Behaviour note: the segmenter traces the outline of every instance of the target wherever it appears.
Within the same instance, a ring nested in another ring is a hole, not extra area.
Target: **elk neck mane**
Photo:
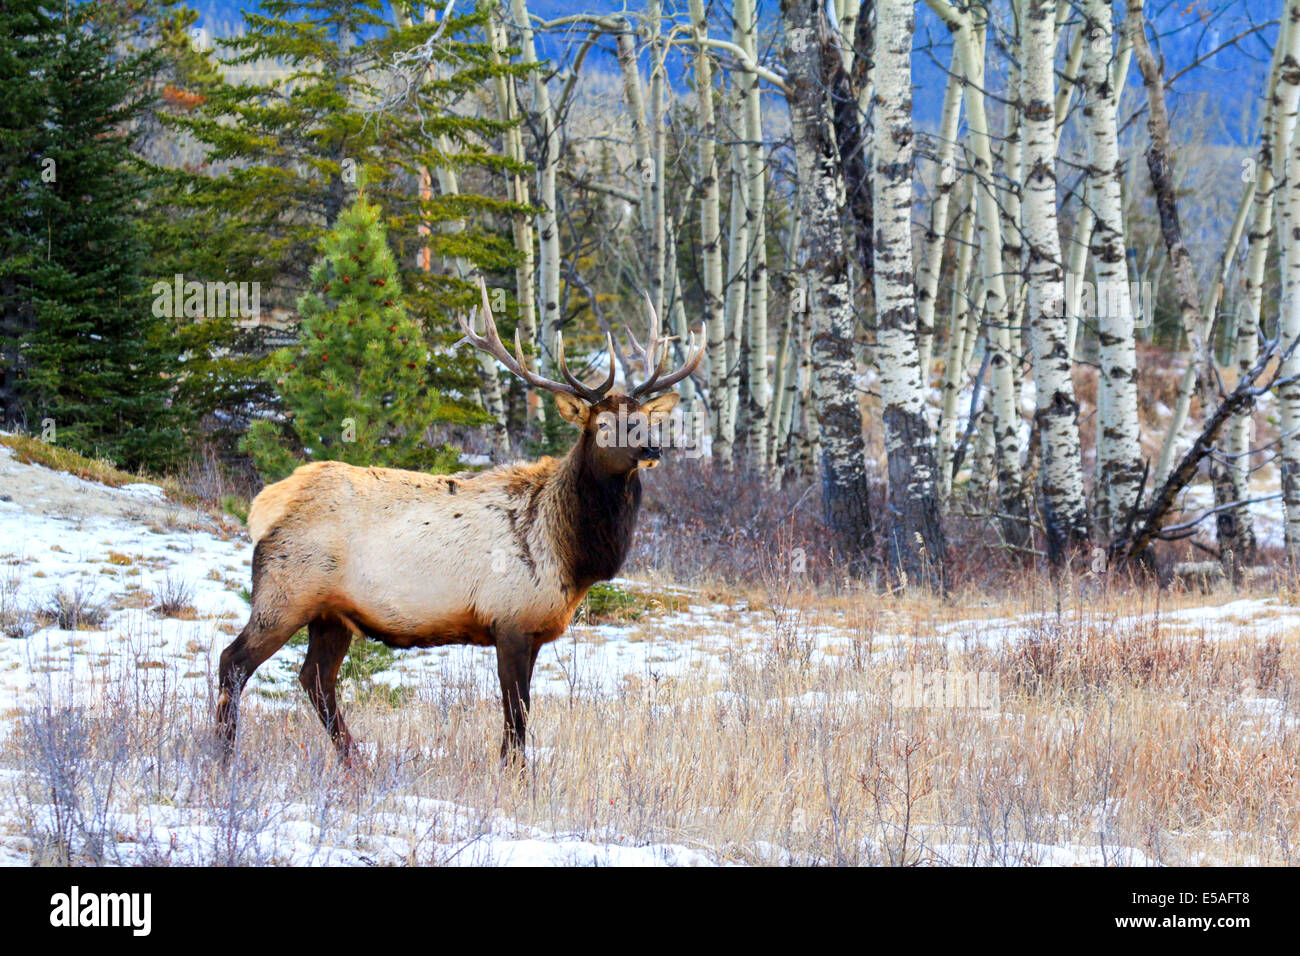
[[[569,585],[583,593],[594,583],[614,577],[627,556],[641,501],[642,489],[638,469],[622,475],[602,474],[594,467],[589,445],[593,438],[585,432],[563,459],[553,460],[553,468],[538,496],[539,506],[549,512],[546,516],[553,533],[557,557],[566,569]]]

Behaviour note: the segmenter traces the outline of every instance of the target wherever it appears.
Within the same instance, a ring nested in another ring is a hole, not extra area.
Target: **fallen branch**
[[[1219,513],[1255,504],[1282,499],[1282,493],[1277,493],[1257,498],[1249,498],[1225,503],[1212,508],[1202,513],[1193,520],[1163,528],[1158,536],[1162,540],[1178,540],[1195,531],[1196,527],[1207,518]]]
[[[1135,560],[1142,556],[1153,542],[1160,539],[1164,524],[1173,509],[1176,497],[1194,478],[1202,461],[1213,452],[1215,440],[1223,426],[1235,415],[1252,407],[1258,396],[1290,381],[1276,378],[1282,366],[1298,343],[1293,341],[1266,384],[1255,384],[1275,356],[1277,344],[1275,339],[1266,349],[1254,367],[1244,375],[1234,390],[1223,399],[1197,438],[1155,496],[1150,505],[1133,524],[1137,526],[1136,533],[1128,530],[1108,547],[1109,562],[1113,564]]]

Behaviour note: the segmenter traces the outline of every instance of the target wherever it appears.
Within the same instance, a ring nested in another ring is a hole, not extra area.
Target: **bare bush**
[[[96,630],[101,629],[107,621],[109,610],[107,602],[96,600],[93,587],[78,582],[69,588],[59,587],[40,609],[39,617],[62,630],[75,630],[79,629]]]
[[[154,610],[162,617],[186,619],[194,619],[197,614],[194,604],[194,587],[182,577],[173,575],[170,571],[165,574],[154,591]]]
[[[21,596],[19,577],[15,570],[0,580],[0,635],[13,639],[26,639],[36,630],[36,615],[30,603]]]
[[[183,492],[192,495],[209,508],[234,512],[256,494],[263,483],[246,457],[223,458],[209,442],[203,445],[181,463],[173,477]]]
[[[645,499],[629,565],[631,570],[654,571],[681,582],[724,581],[736,584],[758,584],[775,564],[798,568],[803,580],[822,581],[836,577],[834,554],[820,516],[821,497],[815,485],[791,479],[777,489],[762,474],[740,467],[730,471],[702,459],[669,460],[646,479]]]
[[[99,864],[117,862],[112,836],[112,802],[126,752],[121,734],[92,733],[91,720],[79,706],[56,706],[48,701],[23,713],[18,733],[24,758],[21,766],[24,796],[22,817],[37,860],[63,865],[84,861]]]

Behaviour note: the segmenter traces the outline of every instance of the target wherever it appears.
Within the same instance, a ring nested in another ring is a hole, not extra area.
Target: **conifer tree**
[[[228,210],[194,201],[194,183],[203,179],[191,162],[192,140],[177,131],[177,121],[197,116],[208,102],[208,92],[222,82],[209,35],[198,27],[200,14],[186,7],[170,5],[175,0],[147,0],[158,6],[139,41],[156,47],[157,67],[149,78],[153,114],[145,124],[140,149],[152,164],[152,187],[142,201],[143,230],[148,243],[148,273],[153,280],[171,284],[178,273],[188,280],[221,283],[267,281],[261,273],[251,275],[246,262],[231,257],[227,243],[209,241],[228,228]],[[266,351],[258,331],[228,309],[216,315],[174,315],[169,321],[174,349],[183,358],[182,371],[175,383],[174,406],[184,409],[191,424],[201,427],[205,437],[226,448],[248,428],[248,410],[265,407],[273,400],[273,390],[265,378]]]
[[[53,34],[52,19],[39,0],[18,0],[0,5],[0,194],[5,200],[0,206],[0,427],[18,427],[28,418],[20,382],[23,340],[35,321],[29,272],[37,258],[36,222],[30,214],[35,190],[40,187],[46,102],[43,84],[36,79],[48,69],[49,56],[46,44],[33,42],[33,38]]]
[[[401,284],[431,352],[427,377],[468,425],[487,420],[473,400],[478,391],[478,361],[466,351],[440,348],[460,337],[449,317],[476,300],[473,285],[435,268],[440,260],[458,259],[487,274],[512,269],[516,253],[504,234],[516,205],[463,187],[456,195],[442,195],[420,176],[426,171],[453,166],[467,182],[487,183],[500,171],[526,172],[494,149],[509,124],[487,117],[473,106],[482,89],[497,76],[527,69],[508,62],[494,63],[483,32],[489,8],[445,3],[384,3],[379,0],[268,0],[246,15],[244,33],[218,42],[215,56],[231,68],[260,67],[241,83],[192,77],[201,105],[170,120],[206,146],[209,166],[194,173],[173,195],[185,225],[203,236],[202,244],[173,242],[171,248],[194,250],[188,262],[175,261],[170,267],[195,277],[261,283],[263,310],[290,305],[305,288],[316,244],[364,181],[391,239]],[[403,98],[394,99],[393,56],[416,48],[437,32],[437,68]],[[194,401],[249,405],[236,382],[226,381],[215,395],[196,396]],[[237,329],[227,328],[227,342],[210,326],[208,344],[238,355]]]
[[[312,289],[300,299],[300,345],[277,352],[270,361],[289,422],[286,429],[266,419],[254,423],[243,445],[268,481],[283,477],[304,460],[339,460],[355,464],[442,471],[456,467],[457,457],[452,449],[430,447],[425,429],[455,416],[450,404],[428,387],[424,372],[430,356],[418,323],[409,315],[378,207],[361,197],[343,212],[337,226],[321,243],[322,256],[311,270]]]
[[[123,48],[119,30],[95,2],[69,4],[55,15],[47,8],[27,18],[27,32],[9,38],[16,53],[25,43],[44,51],[22,68],[23,56],[5,57],[5,86],[28,86],[21,102],[40,113],[32,140],[19,148],[35,150],[40,162],[14,174],[19,188],[6,204],[4,234],[27,242],[23,255],[5,265],[5,311],[23,316],[5,371],[28,428],[52,421],[57,442],[132,467],[165,465],[179,452],[181,432],[171,406],[172,349],[164,328],[151,311],[143,273],[145,249],[135,218],[147,175],[132,153],[133,125],[145,108],[143,80],[152,67],[152,54]]]

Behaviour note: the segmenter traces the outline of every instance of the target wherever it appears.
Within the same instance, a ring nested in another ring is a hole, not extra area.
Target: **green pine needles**
[[[344,210],[337,225],[321,242],[322,257],[311,270],[311,289],[298,300],[301,327],[299,347],[277,351],[271,362],[275,384],[286,410],[286,426],[264,419],[253,424],[243,445],[267,480],[279,480],[304,461],[332,459],[360,465],[378,465],[430,471],[448,471],[457,467],[457,452],[446,446],[433,447],[426,436],[430,425],[457,420],[461,414],[426,381],[430,355],[419,323],[409,315],[379,209],[362,197]]]
[[[87,2],[65,10],[26,0],[0,9],[0,87],[5,105],[0,112],[16,124],[0,123],[0,181],[5,185],[0,220],[0,413],[9,427],[23,427],[86,455],[106,458],[131,468],[166,466],[182,451],[180,415],[169,400],[177,367],[165,326],[151,314],[145,281],[145,242],[137,221],[140,195],[150,180],[133,152],[135,126],[149,107],[142,90],[155,65],[152,53],[122,50],[122,36],[105,7]]]

